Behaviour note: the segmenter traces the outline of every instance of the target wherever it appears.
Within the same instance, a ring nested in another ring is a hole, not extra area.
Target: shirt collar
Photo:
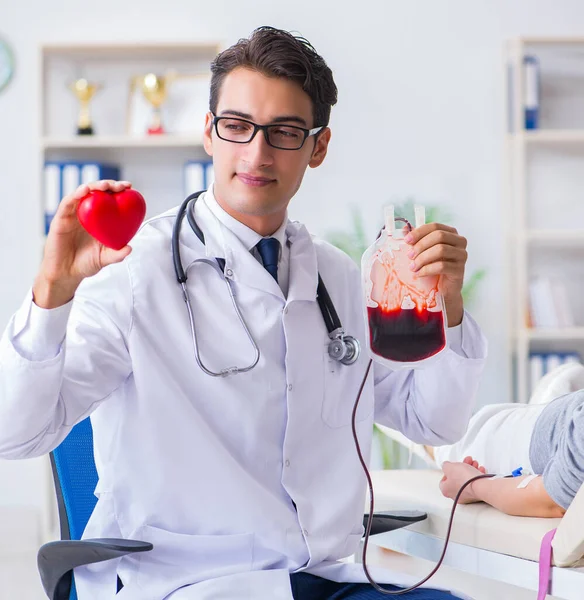
[[[218,203],[214,195],[213,185],[212,184],[203,196],[204,201],[209,209],[220,222],[236,236],[250,252],[262,238],[262,236],[227,213]],[[282,249],[287,242],[287,235],[286,230],[288,223],[288,215],[286,211],[285,218],[277,231],[270,236],[265,236],[276,238],[280,243]]]

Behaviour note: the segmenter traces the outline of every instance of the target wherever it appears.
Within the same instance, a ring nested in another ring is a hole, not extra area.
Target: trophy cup
[[[68,86],[73,92],[79,101],[80,103],[80,110],[78,118],[77,131],[77,135],[92,135],[94,132],[90,117],[89,104],[96,91],[102,87],[100,84],[93,84],[82,78],[73,82]]]
[[[142,92],[147,101],[153,106],[153,114],[151,123],[146,132],[150,135],[164,134],[165,130],[162,123],[161,111],[161,107],[168,95],[168,87],[171,79],[170,75],[164,76],[158,75],[150,73],[137,78],[141,86]]]
[[[149,73],[131,76],[126,117],[126,134],[131,135],[140,135],[144,132],[150,135],[168,134],[166,123],[163,123],[162,106],[167,106],[170,98],[172,102],[170,109],[177,111],[172,116],[170,128],[172,134],[177,127],[177,123],[184,111],[184,106],[176,99],[184,98],[185,89],[179,86],[178,90],[173,89],[172,94],[179,93],[174,97],[170,97],[170,88],[174,88],[175,84],[184,80],[209,80],[209,73],[182,73],[175,69],[169,69],[163,74]],[[145,109],[149,113],[146,117],[149,121],[146,128],[143,123]],[[190,97],[182,103],[192,105],[192,98]]]

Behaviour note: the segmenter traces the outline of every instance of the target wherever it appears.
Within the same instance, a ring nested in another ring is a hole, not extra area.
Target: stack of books
[[[533,328],[566,328],[575,326],[574,314],[567,293],[565,284],[560,278],[538,277],[531,280],[529,284],[530,321]]]

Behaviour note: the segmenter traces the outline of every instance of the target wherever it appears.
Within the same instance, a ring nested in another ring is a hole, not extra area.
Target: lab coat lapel
[[[191,227],[186,216],[183,219],[179,236],[181,260],[185,273],[194,261],[205,257],[210,258],[225,258],[225,253],[221,225],[208,208],[201,196],[195,205],[195,215],[197,223],[203,232],[205,237],[205,247],[200,241]]]
[[[278,297],[284,302],[285,300],[283,293],[279,285],[263,266],[230,230],[222,226],[226,264],[226,268],[231,270],[231,277],[233,281],[242,286],[246,286],[266,292]]]
[[[295,222],[290,222],[287,228],[287,233],[290,246],[290,267],[289,282],[288,303],[296,301],[316,301],[316,295],[318,280],[318,269],[316,251],[310,235],[304,226]]]
[[[180,238],[181,246],[181,258],[186,271],[193,262],[204,257],[212,259],[219,258],[225,259],[225,272],[228,277],[238,284],[255,288],[279,297],[284,301],[284,296],[278,284],[244,245],[237,236],[221,223],[213,214],[201,197],[195,204],[195,215],[198,225],[203,231],[205,238],[205,249],[185,218],[182,225]]]

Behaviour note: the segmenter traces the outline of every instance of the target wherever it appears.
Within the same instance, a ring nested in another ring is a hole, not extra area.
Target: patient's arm
[[[460,502],[467,503],[483,501],[508,514],[518,516],[543,517],[562,517],[566,511],[554,502],[545,489],[541,477],[534,478],[525,488],[518,489],[518,485],[525,477],[518,477],[494,479],[490,478],[480,479],[470,484],[461,495]],[[440,484],[441,491],[446,496],[453,499],[462,485],[471,478],[485,472],[476,468],[468,462],[446,462],[442,465],[444,476]]]
[[[517,487],[526,476],[519,477],[477,480],[470,485],[473,494],[478,500],[483,501],[506,513],[511,515],[537,517],[558,518],[564,516],[565,510],[554,502],[545,489],[542,476],[535,478],[524,488]]]

